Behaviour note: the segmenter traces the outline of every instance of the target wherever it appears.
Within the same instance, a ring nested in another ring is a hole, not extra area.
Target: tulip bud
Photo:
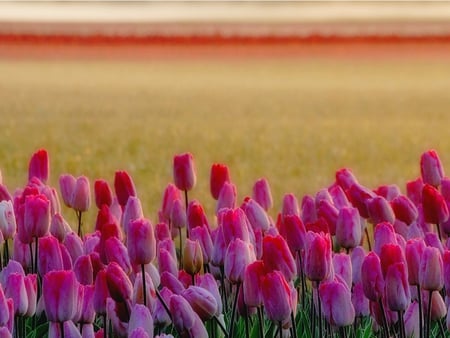
[[[205,225],[209,227],[209,224],[204,210],[201,204],[197,201],[194,200],[189,203],[187,213],[187,223],[189,227],[189,231],[196,227]]]
[[[17,316],[24,316],[28,309],[28,300],[27,293],[24,280],[25,278],[23,274],[15,272],[9,274],[5,280],[4,289],[5,287],[5,296],[8,298],[12,298],[14,305],[14,314]]]
[[[352,301],[355,311],[355,316],[364,317],[370,315],[369,299],[365,296],[363,288],[362,282],[357,282],[359,283],[355,283],[352,289],[352,296],[351,294]]]
[[[361,246],[356,246],[351,252],[352,275],[352,280],[354,284],[361,283],[361,267],[363,262],[366,255],[365,249]]]
[[[289,194],[284,195],[283,199],[282,208],[282,215],[283,217],[287,215],[295,215],[299,216],[300,214],[298,203],[297,199],[294,194],[291,193]]]
[[[393,224],[391,224],[387,222],[383,222],[376,225],[374,232],[374,247],[373,251],[378,255],[382,254],[381,253],[381,248],[386,244],[397,244],[397,242],[394,229],[392,225]]]
[[[278,270],[282,273],[287,281],[292,281],[297,274],[296,264],[291,252],[285,240],[279,235],[277,236],[265,236],[263,240],[263,257],[264,265],[268,271]]]
[[[388,201],[390,202],[395,198],[401,194],[400,188],[396,185],[382,185],[377,188],[374,192],[378,195],[384,198]]]
[[[425,184],[423,188],[422,195],[423,210],[424,214],[425,222],[429,223],[438,224],[445,222],[449,219],[449,211],[446,203],[444,198],[436,188],[429,184]]]
[[[170,217],[171,221],[171,224],[173,228],[177,229],[185,227],[187,223],[187,219],[186,212],[184,204],[181,200],[182,199],[177,199],[175,200],[174,200],[172,208]]]
[[[149,310],[153,313],[156,307],[156,292],[155,287],[151,278],[149,274],[145,271],[146,293],[146,305]],[[136,274],[133,287],[132,304],[144,304],[144,293],[143,284],[142,271]]]
[[[305,225],[313,223],[317,221],[317,215],[315,203],[314,199],[310,196],[309,195],[305,195],[302,199],[301,209],[302,209],[301,215],[301,219]]]
[[[147,307],[140,304],[136,304],[132,307],[131,312],[130,319],[128,327],[128,333],[131,334],[134,330],[138,328],[142,328],[149,337],[153,337],[153,329],[154,331],[153,323],[153,319],[151,314]]]
[[[98,179],[94,181],[94,186],[95,202],[98,209],[100,209],[104,203],[107,207],[111,206],[113,197],[112,196],[112,191],[107,181],[106,181],[102,179]]]
[[[229,182],[225,182],[223,185],[218,198],[217,202],[216,211],[216,215],[221,209],[228,208],[233,209],[236,207],[237,191],[236,187],[233,183]]]
[[[63,260],[61,251],[58,240],[52,236],[47,236],[40,239],[38,245],[38,257],[39,255],[38,264],[38,270],[41,276],[43,276],[51,271],[58,270],[63,270]]]
[[[112,299],[118,302],[124,302],[131,299],[133,287],[128,277],[119,265],[115,262],[111,262],[108,266],[106,270],[106,280],[109,293]]]
[[[173,161],[173,172],[174,182],[178,189],[184,191],[188,191],[192,189],[195,185],[196,181],[196,175],[193,156],[191,153],[186,153],[174,156]]]
[[[227,166],[223,164],[216,163],[212,165],[210,175],[210,190],[213,197],[216,201],[219,197],[219,195],[223,186],[225,182],[230,182],[230,177],[229,170]]]
[[[172,295],[169,302],[169,306],[172,317],[173,323],[178,332],[182,333],[191,329],[194,325],[195,320],[197,316],[192,308],[188,302],[185,298],[179,295]]]
[[[5,200],[0,202],[0,230],[5,240],[13,238],[16,232],[16,220],[13,207],[12,201],[7,201]]]
[[[318,203],[317,210],[317,214],[319,218],[321,218],[325,219],[328,225],[329,231],[331,235],[335,235],[336,231],[336,224],[339,212],[337,208],[333,205],[331,201],[327,200],[322,200]]]
[[[208,264],[210,261],[212,255],[213,247],[213,243],[209,232],[207,227],[204,225],[205,226],[197,227],[193,228],[190,233],[190,239],[193,241],[197,241],[200,245],[202,253],[203,260],[203,264]]]
[[[369,213],[367,207],[367,201],[377,196],[369,189],[359,184],[353,184],[346,192],[349,199],[353,206],[357,208],[360,214],[364,218],[369,218]]]
[[[261,279],[266,272],[263,261],[258,260],[251,263],[246,267],[244,275],[243,285],[244,301],[247,306],[254,307],[258,307],[262,305]]]
[[[289,318],[292,310],[291,289],[281,272],[277,271],[273,271],[268,273],[261,278],[261,290],[264,307],[268,319],[277,322],[281,322]]]
[[[238,238],[231,241],[226,251],[224,265],[225,275],[228,280],[233,283],[239,283],[243,281],[245,269],[246,269],[247,265],[251,263],[256,260],[255,254],[252,245]]]
[[[254,230],[259,229],[266,231],[270,226],[270,221],[268,216],[264,209],[253,199],[249,199],[246,205],[245,210],[246,215],[250,224]]]
[[[38,179],[44,183],[46,183],[49,177],[49,171],[50,173],[49,164],[49,159],[47,151],[44,149],[40,149],[33,154],[30,160],[29,165],[29,181],[34,177],[38,178]]]
[[[138,197],[134,196],[130,196],[128,199],[123,212],[121,223],[123,228],[126,234],[128,232],[128,228],[130,223],[138,219],[144,218],[141,203]]]
[[[81,176],[76,179],[76,182],[72,192],[71,207],[75,210],[80,212],[84,212],[88,210],[90,206],[90,188],[89,181],[86,176]]]
[[[216,310],[215,315],[218,316],[223,312],[222,300],[221,296],[216,279],[214,277],[211,273],[207,273],[202,275],[198,274],[196,277],[196,285],[210,292],[211,294],[215,299],[217,306]]]
[[[294,215],[287,215],[281,223],[280,230],[279,228],[280,233],[286,241],[292,253],[294,254],[304,249],[305,245],[306,230],[304,224],[298,216]]]
[[[395,215],[390,204],[385,198],[380,196],[375,197],[367,200],[367,208],[368,212],[373,224],[377,224],[383,222],[388,222],[392,224],[395,220]]]
[[[59,242],[64,242],[64,240],[67,234],[72,231],[72,230],[67,222],[62,216],[61,214],[57,213],[52,216],[52,217],[50,225],[50,231],[51,235],[57,238]]]
[[[114,187],[118,202],[122,208],[124,208],[130,196],[136,196],[136,190],[132,179],[130,175],[125,171],[117,171],[115,174],[114,183]]]
[[[385,278],[388,268],[392,265],[396,263],[405,263],[406,265],[406,260],[404,256],[404,253],[401,247],[397,244],[385,244],[381,249],[380,258],[383,275]]]
[[[408,283],[407,269],[404,263],[399,262],[393,264],[388,267],[385,278],[386,298],[389,307],[391,311],[405,311],[409,305],[411,301],[410,291]]]
[[[336,242],[342,247],[347,249],[354,248],[360,244],[362,237],[360,217],[357,209],[352,207],[345,207],[341,209],[340,208],[336,223]]]
[[[345,191],[348,190],[351,186],[358,183],[357,179],[349,168],[343,168],[335,172],[336,183]]]
[[[352,324],[355,318],[355,310],[352,303],[350,289],[341,283],[332,281],[320,284],[319,289],[320,299],[322,306],[322,310],[325,318],[331,325],[339,327],[344,327]]]
[[[422,254],[425,248],[425,242],[421,239],[412,239],[407,242],[405,249],[405,257],[407,262],[408,270],[408,281],[410,285],[420,285],[419,277],[420,265]]]
[[[254,183],[253,190],[252,198],[266,211],[267,211],[272,207],[273,203],[272,195],[268,181],[264,178],[262,178],[258,180]]]
[[[332,266],[331,249],[331,240],[329,234],[319,233],[308,231],[306,235],[305,261],[305,274],[310,281],[322,281],[330,275]]]
[[[365,257],[361,267],[361,279],[365,296],[370,300],[377,303],[382,296],[384,292],[384,288],[385,284],[384,279],[382,272],[381,266],[381,262],[379,258],[376,253],[371,252]]]
[[[76,178],[73,176],[69,174],[61,174],[59,178],[59,182],[61,194],[63,201],[67,207],[72,207],[72,199],[73,193],[76,183]]]
[[[397,219],[409,225],[413,222],[418,218],[418,211],[416,207],[412,201],[407,197],[403,195],[399,195],[391,201],[391,205]]]
[[[425,247],[423,251],[420,263],[419,278],[421,287],[425,290],[438,290],[442,289],[444,283],[443,274],[443,263],[441,255],[438,249],[433,247]]]
[[[42,288],[45,311],[48,319],[52,322],[62,322],[71,320],[75,314],[76,308],[78,288],[75,275],[72,271],[62,271],[51,271],[44,275]]]
[[[216,314],[218,306],[217,302],[213,295],[207,290],[201,287],[191,285],[180,294],[188,301],[192,308],[203,321],[209,320]]]
[[[171,219],[171,215],[173,207],[174,204],[177,200],[181,202],[181,195],[179,190],[174,184],[170,183],[169,183],[166,188],[164,192],[161,209],[161,211],[165,221],[170,221]],[[184,204],[183,207],[184,209]]]
[[[200,271],[203,265],[203,259],[202,250],[199,242],[188,239],[186,239],[185,245],[183,253],[183,267],[185,271],[191,275],[194,275]]]
[[[333,268],[336,276],[339,276],[342,280],[342,281],[346,283],[347,286],[350,290],[352,287],[352,265],[350,256],[344,253],[335,253],[332,258]]]
[[[421,175],[422,179],[425,184],[429,184],[435,187],[438,187],[442,178],[444,177],[444,172],[442,164],[440,160],[436,151],[434,150],[430,150],[423,153],[421,157],[420,165],[421,171]]]
[[[156,255],[156,242],[152,225],[151,225],[150,221],[142,218],[133,221],[129,223],[127,237],[127,246],[131,264],[136,265],[148,264],[148,263],[152,262]]]
[[[29,240],[29,236],[34,237],[41,237],[45,236],[48,232],[50,227],[50,204],[47,198],[43,195],[37,195],[35,196],[31,195],[26,197],[25,201],[24,210],[24,231],[28,234],[24,237]],[[22,240],[22,242],[27,243],[27,240]],[[19,237],[22,237],[19,233]]]
[[[132,269],[129,256],[127,252],[127,247],[116,237],[111,237],[105,241],[105,250],[106,258],[108,263],[113,262],[117,263],[124,272],[128,275],[131,273]]]

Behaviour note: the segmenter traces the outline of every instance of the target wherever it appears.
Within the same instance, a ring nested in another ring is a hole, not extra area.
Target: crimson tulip
[[[211,166],[210,177],[210,189],[212,197],[216,200],[219,198],[219,195],[223,186],[225,182],[230,182],[230,176],[229,169],[225,164],[215,163]]]

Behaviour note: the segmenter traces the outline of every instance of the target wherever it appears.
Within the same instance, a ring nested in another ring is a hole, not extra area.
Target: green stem
[[[426,337],[430,337],[431,331],[431,314],[432,296],[433,290],[429,290],[429,296],[428,303],[427,316],[426,333]]]
[[[383,302],[382,301],[382,297],[381,299],[380,297],[379,302],[380,309],[382,313],[382,318],[383,326],[386,338],[387,337],[389,337],[389,331],[386,314],[384,308]]]
[[[318,316],[319,324],[319,337],[322,337],[322,331],[323,333],[322,326],[322,320],[321,305],[319,289],[320,282],[318,280],[317,285],[317,292],[318,306],[319,318]]]
[[[297,331],[295,319],[294,312],[293,310],[291,313],[291,319],[293,335],[292,336],[293,338],[297,338]]]
[[[249,332],[248,314],[248,310],[247,305],[244,304],[245,318],[244,317],[245,321],[245,326],[246,338],[249,338],[250,337]]]
[[[155,289],[157,297],[163,306],[169,317],[172,321],[172,316],[170,311],[169,308],[164,300],[161,295],[158,289],[156,287]]]
[[[263,318],[263,316],[261,307],[259,306],[257,309],[258,318],[259,330],[259,337],[262,338],[264,337]]]
[[[422,299],[421,288],[419,284],[416,285],[418,296],[419,314],[419,337],[422,338],[424,337],[423,326],[423,314],[422,303]]]
[[[216,316],[213,316],[214,321],[218,324],[225,337],[228,337],[229,335],[227,331],[226,330],[226,329]]]
[[[144,264],[141,264],[141,269],[143,285],[143,296],[144,306],[147,306],[146,283],[145,272],[145,268]]]
[[[235,298],[233,303],[232,314],[230,325],[230,337],[233,337],[234,332],[233,332],[235,324],[235,317],[237,305],[239,292],[240,290],[240,282],[238,282],[237,285],[236,293]]]

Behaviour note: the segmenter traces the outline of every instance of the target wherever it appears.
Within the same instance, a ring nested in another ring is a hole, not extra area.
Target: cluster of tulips
[[[311,196],[306,195],[299,202],[294,194],[286,194],[275,221],[269,216],[273,203],[270,188],[266,179],[257,180],[249,197],[244,198],[238,207],[236,186],[232,183],[228,167],[223,164],[212,164],[210,178],[211,195],[217,201],[214,221],[210,221],[199,201],[189,199],[189,193],[196,185],[196,174],[193,157],[190,153],[175,156],[173,162],[173,181],[165,188],[157,224],[153,225],[144,215],[132,178],[126,171],[115,172],[113,189],[104,178],[94,181],[94,198],[97,215],[93,231],[84,233],[83,214],[92,207],[90,183],[87,178],[64,174],[59,177],[59,192],[49,185],[49,158],[46,150],[38,150],[30,159],[28,184],[11,195],[0,178],[0,264],[0,337],[141,337],[289,337],[357,336],[367,327],[381,337],[429,337],[436,334],[446,336],[450,321],[447,311],[450,301],[450,179],[445,177],[442,165],[436,152],[431,150],[422,154],[420,164],[421,176],[407,183],[404,195],[396,185],[384,185],[372,190],[360,184],[349,169],[337,170],[334,183]],[[78,224],[70,226],[61,213],[60,200],[76,213]]]

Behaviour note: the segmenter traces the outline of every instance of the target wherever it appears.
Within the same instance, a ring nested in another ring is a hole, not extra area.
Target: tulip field
[[[114,338],[187,337],[291,337],[296,338],[349,337],[450,337],[450,179],[445,174],[450,165],[450,113],[450,62],[443,57],[375,59],[367,55],[357,58],[294,58],[158,60],[4,60],[0,60],[0,116],[3,133],[0,142],[0,337]]]

